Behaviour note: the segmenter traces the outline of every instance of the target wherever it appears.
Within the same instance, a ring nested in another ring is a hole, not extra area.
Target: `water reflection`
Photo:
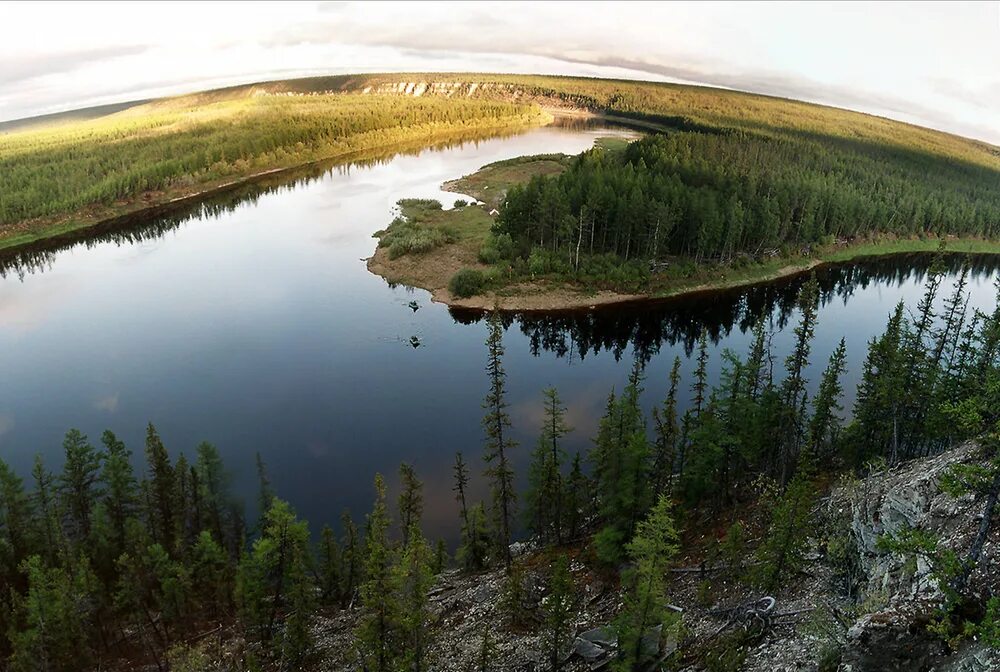
[[[12,274],[22,280],[26,275],[50,270],[59,252],[79,246],[89,248],[106,243],[124,246],[158,239],[192,220],[217,219],[244,205],[256,205],[262,197],[292,191],[332,175],[348,175],[353,171],[392,163],[397,157],[424,155],[469,146],[477,149],[481,142],[501,140],[530,132],[531,127],[514,127],[500,130],[462,131],[434,142],[418,141],[396,145],[389,149],[374,149],[261,176],[217,190],[212,194],[182,199],[167,204],[151,207],[140,212],[113,218],[94,226],[45,239],[13,250],[0,250],[0,279]],[[607,125],[594,119],[559,117],[549,127],[573,131],[601,129]]]
[[[581,359],[606,351],[619,360],[627,353],[648,362],[666,345],[681,345],[686,355],[690,356],[704,328],[711,343],[716,345],[735,330],[745,334],[764,316],[774,331],[784,331],[795,311],[796,297],[809,272],[783,279],[744,287],[691,294],[658,301],[639,302],[600,307],[593,310],[566,311],[550,314],[536,312],[514,313],[504,316],[508,326],[514,325],[527,338],[532,354],[551,353],[559,357]],[[870,286],[898,287],[923,284],[934,257],[930,252],[868,258],[855,262],[826,265],[813,270],[820,285],[820,306],[836,301],[846,304],[855,293],[866,291]],[[990,276],[998,267],[996,255],[946,254],[943,260],[944,272],[952,276],[967,266],[972,277]],[[485,318],[485,312],[454,308],[450,312],[456,321],[463,324],[474,324]],[[878,314],[860,318],[877,324],[885,316]]]

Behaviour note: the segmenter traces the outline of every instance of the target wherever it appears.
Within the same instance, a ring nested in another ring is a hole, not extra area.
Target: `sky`
[[[0,3],[0,121],[96,105],[196,91],[233,84],[299,76],[361,72],[498,72],[564,74],[696,83],[806,100],[872,113],[1000,144],[1000,1],[974,3],[742,3],[544,3],[366,3],[344,2],[218,3]]]

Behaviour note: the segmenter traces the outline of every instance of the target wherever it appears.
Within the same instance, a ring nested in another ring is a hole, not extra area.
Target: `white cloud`
[[[682,79],[848,107],[1000,142],[1000,8],[994,3],[579,3],[255,3],[238,7],[227,3],[136,3],[6,4],[0,28],[0,62],[13,65],[0,74],[0,119],[260,79],[323,73],[387,71],[511,71]]]

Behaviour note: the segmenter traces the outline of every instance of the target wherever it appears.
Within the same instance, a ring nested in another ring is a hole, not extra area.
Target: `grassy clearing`
[[[469,195],[486,205],[487,211],[499,207],[511,186],[526,183],[531,177],[555,175],[562,173],[567,168],[572,157],[564,154],[547,154],[520,157],[489,164],[474,173],[444,184],[444,190]]]

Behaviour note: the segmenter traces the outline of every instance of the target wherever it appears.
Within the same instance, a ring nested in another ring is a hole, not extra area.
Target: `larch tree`
[[[529,468],[529,487],[525,497],[527,520],[532,531],[540,537],[561,544],[564,536],[564,496],[563,473],[566,454],[561,441],[571,430],[565,419],[566,412],[555,388],[549,388],[544,391],[544,415],[541,432]]]
[[[408,545],[411,530],[419,527],[423,511],[423,502],[422,485],[411,464],[403,463],[399,466],[400,484],[401,489],[398,499],[398,508],[400,529],[404,548]]]
[[[503,327],[499,311],[493,310],[489,320],[487,344],[488,356],[486,369],[490,383],[490,389],[482,405],[486,411],[483,421],[486,437],[484,458],[488,466],[486,472],[492,486],[493,495],[492,510],[496,536],[496,544],[505,568],[510,571],[512,560],[510,548],[513,521],[516,510],[516,495],[513,470],[507,453],[517,445],[510,437],[511,425],[506,399],[506,374],[503,367]]]

